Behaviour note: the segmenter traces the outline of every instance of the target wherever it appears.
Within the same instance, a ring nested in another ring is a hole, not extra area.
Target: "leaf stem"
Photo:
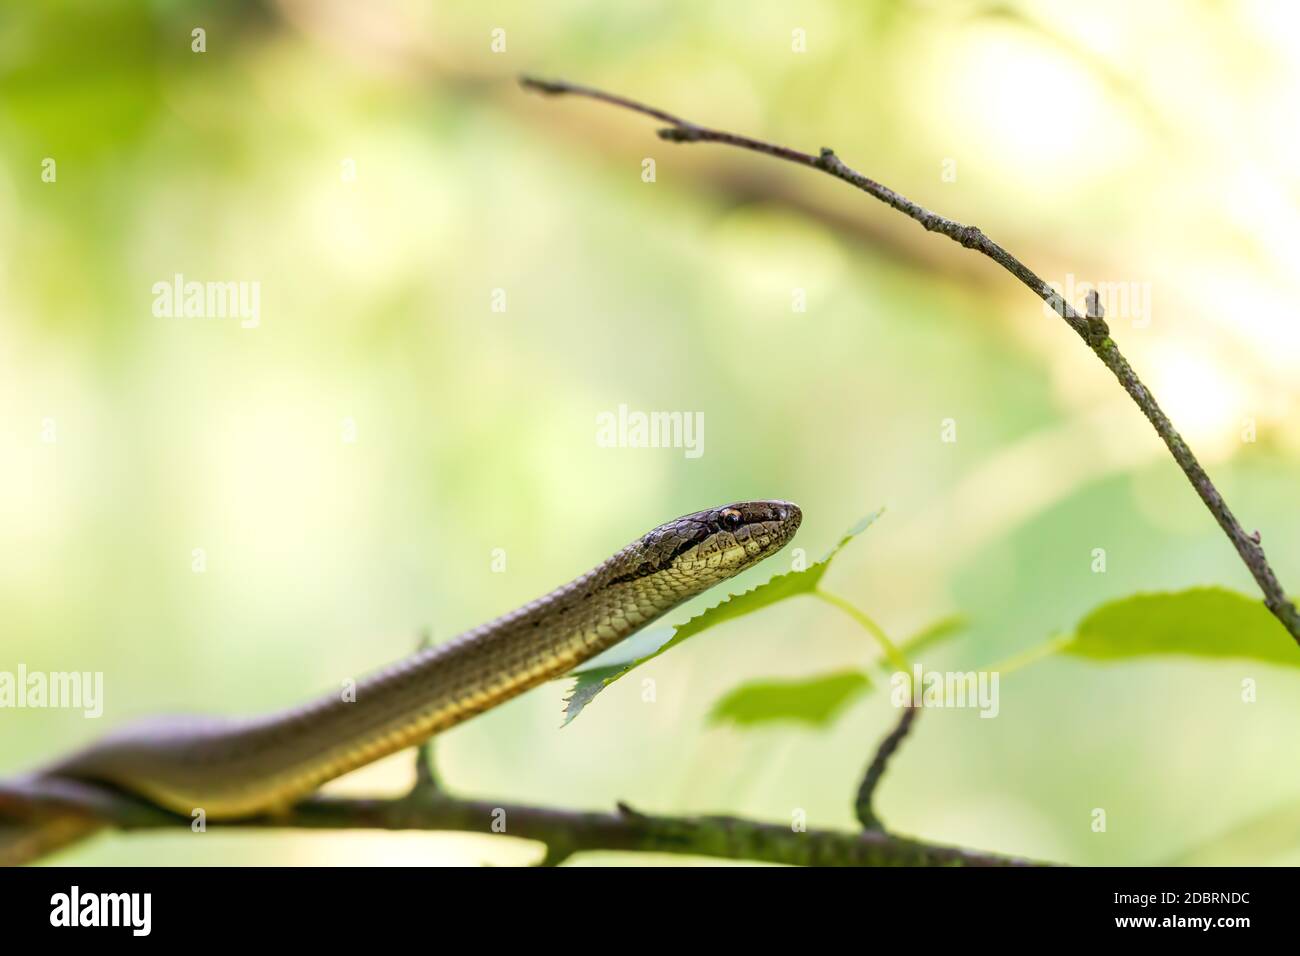
[[[846,613],[870,633],[875,639],[890,662],[897,670],[910,671],[910,664],[907,658],[876,622],[863,611],[843,598],[822,589],[818,587],[809,593]]]
[[[1046,642],[1029,648],[1011,656],[999,664],[987,669],[988,671],[1006,675],[1054,654],[1073,641],[1073,634],[1064,634],[1053,638]]]

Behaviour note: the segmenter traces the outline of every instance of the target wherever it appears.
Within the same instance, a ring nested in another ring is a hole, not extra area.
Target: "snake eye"
[[[742,518],[739,512],[734,510],[726,510],[721,513],[721,523],[724,528],[731,531],[738,529],[743,523]]]

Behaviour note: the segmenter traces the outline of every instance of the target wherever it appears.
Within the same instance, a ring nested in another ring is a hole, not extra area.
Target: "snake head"
[[[802,513],[796,504],[781,500],[758,500],[738,502],[688,515],[657,528],[644,539],[647,555],[657,566],[707,578],[713,583],[730,577],[748,568],[781,549],[794,536],[802,521]]]

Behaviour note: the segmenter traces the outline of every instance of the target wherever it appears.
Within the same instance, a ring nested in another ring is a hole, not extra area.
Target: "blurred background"
[[[1069,630],[1094,605],[1139,591],[1218,583],[1257,596],[1248,574],[1138,411],[1075,335],[997,266],[823,175],[731,149],[660,143],[650,120],[594,103],[524,94],[514,80],[523,71],[593,84],[709,124],[810,150],[829,144],[846,162],[944,215],[979,225],[1049,281],[1120,283],[1138,304],[1108,315],[1115,338],[1197,452],[1247,529],[1258,528],[1283,584],[1300,591],[1300,313],[1295,306],[1300,255],[1300,28],[1293,5],[1278,3],[656,3],[44,2],[3,2],[0,31],[0,669],[104,671],[104,717],[33,708],[0,714],[0,775],[27,769],[136,715],[175,711],[250,713],[284,707],[410,652],[424,626],[442,640],[552,589],[669,517],[744,497],[789,497],[806,513],[797,544],[815,559],[860,515],[885,505],[887,514],[840,556],[825,582],[901,638],[953,612],[971,624],[923,661],[933,669],[984,667]],[[962,709],[929,713],[884,782],[879,809],[894,829],[929,839],[1074,863],[1300,863],[1300,673],[1256,662],[1162,659],[1111,665],[1053,657],[1004,678],[998,720]],[[863,698],[829,728],[712,726],[715,700],[742,682],[870,665],[878,650],[844,614],[799,598],[709,632],[646,666],[657,700],[643,703],[640,679],[617,683],[561,731],[562,683],[545,686],[438,739],[440,772],[458,793],[576,807],[731,813],[847,828],[860,771],[895,715],[884,693]],[[517,863],[538,859],[538,845],[466,834],[182,834],[100,838],[57,858],[64,863]],[[595,416],[619,406],[704,412],[705,453],[597,446]],[[260,282],[260,322],[155,316],[153,285],[185,280]],[[396,793],[411,783],[410,755],[398,755],[331,785],[334,792]],[[746,574],[739,589],[789,567],[788,552]],[[662,858],[595,853],[576,864],[653,863]],[[1241,703],[1242,678],[1258,681],[1258,702]]]

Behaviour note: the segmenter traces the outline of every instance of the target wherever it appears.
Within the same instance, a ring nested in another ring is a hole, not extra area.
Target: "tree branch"
[[[1148,419],[1211,514],[1227,536],[1264,595],[1266,606],[1300,645],[1300,613],[1286,595],[1264,553],[1258,533],[1246,533],[1186,443],[1120,351],[1101,315],[1083,316],[1019,260],[976,228],[942,217],[844,164],[830,148],[823,148],[816,156],[780,145],[698,125],[657,108],[593,88],[561,81],[548,81],[526,76],[520,78],[521,87],[548,95],[577,95],[628,109],[669,124],[657,132],[663,140],[679,143],[713,142],[741,148],[822,171],[861,190],[918,222],[928,231],[937,232],[992,259],[1053,308],[1113,374]]]
[[[594,851],[648,852],[796,865],[851,866],[1023,866],[1046,865],[1023,859],[923,842],[877,831],[854,833],[825,830],[796,830],[788,825],[766,823],[728,816],[660,816],[644,814],[621,803],[615,812],[561,810],[499,801],[460,799],[441,794],[381,799],[313,797],[279,814],[234,821],[208,821],[207,830],[264,829],[454,831],[501,835],[543,842],[547,848],[542,865],[556,865],[576,853]],[[66,824],[80,836],[104,826],[130,831],[191,829],[192,821],[130,796],[79,782],[54,778],[0,783],[0,815],[26,823]]]
[[[874,809],[874,794],[885,773],[889,761],[906,737],[921,709],[907,704],[903,708],[897,726],[880,743],[874,756],[865,773],[855,801],[855,811],[857,818],[865,829],[884,832],[884,827]]]

